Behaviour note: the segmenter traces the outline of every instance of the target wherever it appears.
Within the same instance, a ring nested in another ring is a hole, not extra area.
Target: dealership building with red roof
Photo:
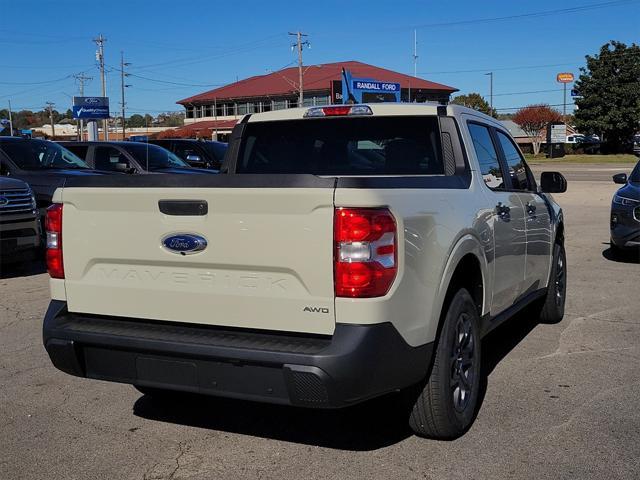
[[[174,131],[167,131],[165,136],[212,138],[225,139],[237,121],[246,114],[298,107],[298,67],[292,67],[267,74],[252,77],[178,101],[186,110],[185,126]],[[433,101],[445,103],[456,88],[356,61],[348,61],[334,63],[305,66],[303,72],[304,106],[313,106],[343,103],[342,88],[342,69],[349,71],[352,77],[371,79],[378,81],[400,84],[400,97],[402,102],[420,102]]]

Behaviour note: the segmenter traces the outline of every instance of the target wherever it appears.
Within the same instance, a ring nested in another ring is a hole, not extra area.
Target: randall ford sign
[[[573,73],[565,72],[563,73],[558,73],[557,76],[557,82],[562,83],[570,83],[574,81],[574,77]]]
[[[109,97],[73,97],[73,106],[72,108],[73,118],[80,119],[107,119],[110,117],[109,108]]]
[[[400,92],[400,83],[389,83],[376,81],[362,80],[357,80],[353,79],[353,90],[367,90],[371,91],[392,92]]]

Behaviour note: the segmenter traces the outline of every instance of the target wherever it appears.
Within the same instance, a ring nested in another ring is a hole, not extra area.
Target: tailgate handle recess
[[[208,214],[208,205],[206,200],[158,200],[159,208],[161,212],[167,215],[182,216],[202,216]]]

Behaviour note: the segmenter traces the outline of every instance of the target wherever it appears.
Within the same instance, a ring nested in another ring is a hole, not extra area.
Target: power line
[[[533,65],[520,66],[512,67],[491,67],[474,69],[460,70],[445,71],[425,72],[419,72],[419,75],[453,74],[466,73],[480,73],[488,71],[499,71],[522,70],[528,69],[547,68],[553,67],[572,66],[583,65],[580,63],[557,63],[555,64]]]
[[[219,54],[218,53],[211,55],[200,55],[193,57],[187,57],[179,59],[170,60],[153,64],[141,65],[136,68],[142,70],[158,66],[177,65],[182,66],[197,63],[205,62],[213,59],[220,58],[235,54],[260,48],[264,48],[272,45],[263,44],[267,41],[278,37],[282,37],[284,33],[278,33],[260,39],[235,46],[220,46],[220,48],[224,48],[226,52]]]
[[[511,107],[497,108],[494,110],[500,111],[515,110],[519,110],[527,107],[532,105],[525,105],[527,106]],[[565,104],[562,103],[558,104],[544,104],[545,106],[552,107],[561,107]],[[569,106],[575,106],[575,104],[566,104]]]
[[[145,80],[163,84],[182,86],[201,87],[211,87],[222,86],[226,84],[199,84],[187,83],[175,82],[163,80],[156,79],[132,73],[129,73],[130,76],[138,78]]]
[[[71,77],[71,75],[66,75],[66,76],[56,79],[38,82],[8,82],[0,81],[0,84],[7,85],[41,85],[55,83],[65,80]]]
[[[411,26],[411,28],[418,29],[456,26],[498,22],[528,18],[536,18],[555,15],[574,13],[591,10],[612,7],[633,3],[638,3],[638,0],[618,0],[573,7],[533,12],[505,16],[474,19],[416,25]]]

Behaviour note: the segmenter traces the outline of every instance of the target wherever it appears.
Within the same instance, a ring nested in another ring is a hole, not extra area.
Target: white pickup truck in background
[[[565,191],[566,182],[560,173],[543,172],[539,187],[507,130],[494,119],[464,107],[421,104],[376,104],[299,108],[245,116],[233,132],[221,175],[101,176],[73,179],[57,191],[47,217],[48,260],[52,300],[44,321],[44,343],[54,365],[71,375],[132,384],[152,396],[175,390],[308,407],[339,408],[394,391],[414,392],[406,419],[417,433],[435,438],[453,438],[465,432],[473,421],[478,403],[482,336],[527,305],[533,305],[543,321],[558,321],[563,317],[566,280],[562,211],[548,193]]]

